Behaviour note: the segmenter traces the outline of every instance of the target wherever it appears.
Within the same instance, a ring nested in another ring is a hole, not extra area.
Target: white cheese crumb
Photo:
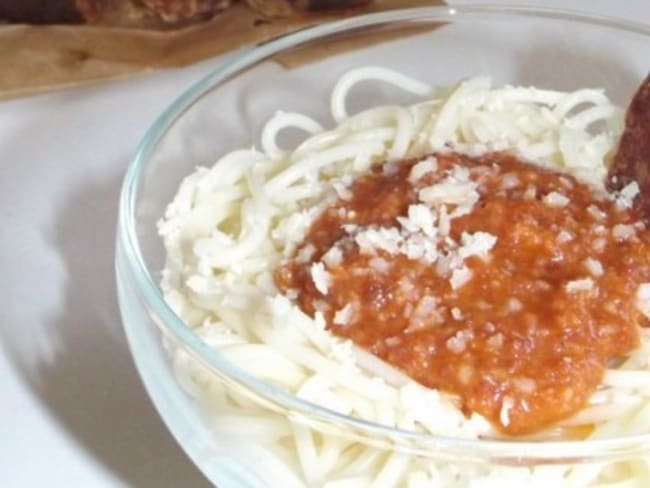
[[[394,347],[399,346],[402,342],[402,341],[401,337],[391,336],[393,337],[389,337],[384,340],[385,345],[389,347]]]
[[[353,195],[352,192],[346,185],[339,181],[333,181],[332,185],[338,197],[342,200],[348,201],[351,200]]]
[[[432,315],[436,310],[440,301],[434,296],[426,295],[420,299],[413,313],[414,316],[419,317],[427,317]]]
[[[613,227],[612,232],[614,237],[618,240],[624,240],[628,239],[636,234],[636,229],[634,225],[626,224],[618,224]]]
[[[603,225],[596,225],[592,227],[592,230],[594,234],[601,236],[605,235],[607,232],[607,228]]]
[[[568,282],[565,286],[565,290],[569,293],[574,294],[572,293],[577,293],[583,291],[588,291],[592,290],[594,286],[594,281],[590,278],[581,279],[575,280]]]
[[[573,187],[573,183],[567,177],[561,176],[559,179],[561,184],[566,188],[568,189],[572,189]]]
[[[535,185],[531,184],[529,184],[526,189],[523,195],[523,199],[526,200],[533,200],[536,198],[537,194],[537,189]]]
[[[561,230],[558,234],[556,239],[559,244],[564,244],[571,241],[575,238],[574,234],[566,230]]]
[[[634,198],[639,194],[640,190],[638,183],[633,181],[627,185],[618,192],[615,197],[617,207],[622,208],[631,208],[633,204]]]
[[[471,330],[460,330],[453,336],[449,338],[446,342],[446,346],[452,353],[459,354],[465,351],[468,342],[472,340],[474,336]]]
[[[485,232],[478,231],[473,233],[463,232],[461,238],[462,247],[459,248],[459,254],[462,259],[472,256],[478,256],[484,259],[488,256],[489,251],[493,248],[497,240],[495,235]]]
[[[508,301],[506,305],[508,312],[517,312],[522,310],[523,309],[523,305],[521,301],[514,297],[511,297]]]
[[[593,258],[589,257],[585,259],[584,264],[585,267],[593,276],[598,277],[604,275],[604,270],[601,262]]]
[[[411,169],[409,174],[408,181],[413,184],[427,173],[437,171],[437,161],[435,157],[431,156],[415,164]]]
[[[605,250],[607,243],[606,239],[601,237],[596,239],[592,242],[592,248],[597,252],[601,253]]]
[[[451,310],[451,314],[453,319],[459,321],[463,319],[464,317],[461,310],[457,307],[453,307]]]
[[[323,262],[318,262],[312,264],[310,271],[311,277],[314,284],[317,290],[323,295],[327,295],[331,278],[330,274],[326,271]]]
[[[311,258],[316,250],[315,246],[309,242],[307,245],[301,248],[296,257],[296,261],[299,263],[307,263]]]
[[[502,176],[500,181],[499,188],[503,190],[510,190],[515,188],[520,185],[520,181],[517,175],[513,173],[507,173]]]
[[[453,290],[457,290],[467,283],[472,277],[472,271],[468,268],[465,265],[460,268],[454,269],[451,276],[450,280],[451,287]]]
[[[444,237],[449,235],[451,224],[448,212],[447,211],[447,207],[443,204],[440,209],[438,227],[438,233]]]
[[[409,205],[408,212],[408,220],[416,231],[421,230],[426,235],[430,237],[435,237],[437,230],[434,226],[436,216],[433,210],[425,205],[419,204]]]
[[[285,296],[290,300],[295,300],[297,299],[299,295],[299,291],[296,289],[287,289],[285,292]]]
[[[606,213],[603,211],[597,206],[593,204],[587,207],[588,212],[594,220],[600,222],[604,221],[606,217]]]
[[[515,378],[512,382],[515,387],[520,391],[529,394],[533,393],[537,388],[537,382],[531,378],[523,377],[518,377],[520,378]]]
[[[650,283],[643,283],[638,286],[636,297],[636,306],[638,310],[642,313],[650,320]]]
[[[514,401],[510,396],[505,396],[503,399],[499,418],[502,425],[507,427],[510,423],[510,411],[514,406]]]
[[[343,255],[342,251],[338,245],[334,245],[322,256],[321,260],[328,268],[332,268],[338,266],[342,263]]]
[[[419,190],[418,195],[419,200],[425,203],[435,206],[439,206],[443,204],[453,204],[462,207],[464,213],[468,213],[479,198],[479,194],[476,190],[479,184],[469,179],[469,169],[458,166],[454,166],[448,176],[443,180],[437,183],[423,188]]]
[[[333,323],[337,325],[344,326],[349,324],[354,314],[354,307],[349,303],[342,308],[337,311],[336,312],[333,319]]]
[[[391,264],[387,260],[381,257],[373,257],[369,262],[370,267],[374,270],[380,273],[385,273],[390,270]]]
[[[498,332],[498,333],[492,335],[488,338],[487,343],[491,348],[497,349],[502,347],[504,343],[504,337],[502,333]]]
[[[456,183],[443,181],[443,182],[422,188],[418,193],[418,197],[420,201],[433,205],[440,205],[444,203],[449,204],[454,204],[459,205],[467,203],[474,200],[474,194],[478,200],[478,195],[475,190],[476,184],[471,182],[465,183]]]
[[[400,249],[400,253],[405,255],[412,260],[421,260],[430,264],[434,263],[438,257],[438,253],[436,241],[427,237],[421,233],[416,233],[407,237]]]
[[[362,252],[373,253],[377,250],[382,250],[390,254],[397,254],[403,242],[403,238],[398,230],[393,227],[388,228],[384,227],[375,228],[369,227],[358,233],[355,237],[356,242]]]
[[[554,208],[558,208],[565,207],[571,201],[568,197],[561,193],[553,191],[544,196],[542,200],[544,204],[550,207]]]

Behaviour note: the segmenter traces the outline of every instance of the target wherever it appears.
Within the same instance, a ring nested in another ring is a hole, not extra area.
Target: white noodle
[[[378,67],[368,66],[349,71],[340,78],[333,90],[331,98],[331,111],[334,118],[337,122],[341,122],[347,118],[347,111],[345,105],[347,95],[353,86],[360,81],[373,80],[377,80],[392,84],[406,91],[422,97],[429,95],[431,91],[430,86],[403,74],[383,67]]]
[[[286,155],[287,151],[280,148],[277,143],[277,136],[280,131],[288,127],[298,128],[310,134],[316,134],[323,131],[322,126],[311,118],[299,113],[287,113],[279,111],[266,124],[263,129],[261,137],[261,144],[264,152],[270,159],[279,159]]]

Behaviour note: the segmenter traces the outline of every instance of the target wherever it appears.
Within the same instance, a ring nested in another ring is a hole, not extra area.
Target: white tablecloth
[[[109,84],[0,103],[0,391],[0,487],[52,486],[57,487],[196,487],[209,486],[167,432],[146,395],[135,370],[122,333],[114,289],[113,254],[118,193],[123,172],[145,130],[171,99],[216,64],[214,60],[191,67]],[[573,0],[509,2],[587,10],[650,23],[650,3],[646,0]]]

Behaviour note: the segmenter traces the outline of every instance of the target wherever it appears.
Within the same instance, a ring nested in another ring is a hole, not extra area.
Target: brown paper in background
[[[341,17],[334,14],[318,14],[300,15],[279,19],[266,19],[241,4],[236,4],[207,22],[173,31],[159,31],[143,29],[74,25],[31,26],[21,25],[0,26],[0,98],[9,98],[125,77],[171,67],[180,67],[245,46],[251,46],[300,29]],[[367,7],[354,12],[367,13],[398,8],[441,5],[442,0],[376,0]],[[338,41],[330,44],[320,56],[355,48],[353,44]],[[289,65],[301,63],[319,53],[304,52],[286,60]],[[387,39],[395,36],[397,31],[386,32]],[[414,31],[423,29],[414,26]]]

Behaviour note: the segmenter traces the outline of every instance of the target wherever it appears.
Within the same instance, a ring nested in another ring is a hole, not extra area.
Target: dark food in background
[[[45,24],[66,23],[93,23],[107,19],[109,24],[122,25],[132,25],[141,19],[156,18],[168,23],[174,23],[194,19],[202,19],[213,15],[230,5],[231,0],[24,0],[20,1],[12,0],[0,0],[0,19],[15,23]]]
[[[121,26],[138,26],[141,19],[157,19],[166,24],[175,24],[189,21],[207,19],[225,9],[238,0],[0,0],[0,20],[12,23],[45,24],[63,23],[67,24],[86,23],[98,23]],[[270,17],[284,17],[301,10],[320,11],[328,9],[342,9],[361,6],[372,2],[369,0],[240,0],[262,15]]]
[[[635,207],[641,211],[646,220],[650,220],[650,75],[648,75],[634,96],[627,110],[625,122],[625,129],[608,176],[610,190],[617,190],[622,188],[632,181],[636,181],[639,186],[640,192],[635,201]]]
[[[54,23],[80,23],[91,21],[105,6],[106,0],[0,0],[0,19],[15,23],[49,24]]]

